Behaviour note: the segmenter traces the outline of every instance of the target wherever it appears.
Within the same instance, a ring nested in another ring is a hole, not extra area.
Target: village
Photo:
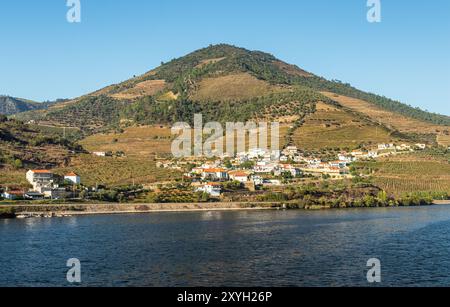
[[[238,154],[232,158],[226,154],[217,159],[207,159],[200,157],[194,157],[178,160],[164,160],[158,161],[158,167],[183,171],[191,165],[189,172],[184,173],[184,178],[192,182],[192,186],[197,191],[204,192],[213,197],[221,197],[225,182],[235,182],[240,184],[246,189],[250,191],[266,188],[281,187],[288,184],[297,183],[301,180],[307,179],[318,180],[330,179],[334,180],[345,179],[351,179],[353,176],[350,171],[351,164],[358,161],[375,159],[427,149],[427,144],[404,145],[391,144],[378,144],[376,148],[368,150],[354,150],[350,152],[342,152],[337,155],[334,160],[326,161],[320,158],[304,154],[295,146],[287,146],[283,151],[273,151],[256,148]]]
[[[266,189],[280,188],[286,185],[299,183],[305,180],[332,180],[349,179],[353,177],[350,170],[351,164],[358,161],[374,159],[426,149],[426,144],[405,145],[385,144],[378,144],[376,148],[368,150],[354,150],[350,152],[340,152],[332,161],[326,161],[320,158],[305,154],[295,146],[288,146],[281,151],[277,150],[252,149],[247,152],[238,153],[233,157],[224,155],[216,159],[209,159],[202,157],[193,157],[181,159],[157,159],[157,167],[162,168],[177,170],[183,173],[183,182],[188,182],[192,192],[205,193],[211,198],[220,199],[224,192],[224,186],[228,183],[234,183],[240,186],[242,190],[255,191]],[[29,170],[26,174],[26,179],[31,188],[27,190],[3,188],[1,195],[3,199],[11,201],[30,200],[59,200],[80,199],[80,195],[87,192],[97,192],[100,187],[84,187],[80,176],[73,171],[62,176],[56,175],[50,170]],[[108,158],[112,154],[104,152],[92,152],[97,157]]]

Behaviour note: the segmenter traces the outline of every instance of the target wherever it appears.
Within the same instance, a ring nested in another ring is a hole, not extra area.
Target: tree
[[[19,159],[15,159],[13,163],[13,165],[16,169],[20,169],[23,168],[23,162]]]

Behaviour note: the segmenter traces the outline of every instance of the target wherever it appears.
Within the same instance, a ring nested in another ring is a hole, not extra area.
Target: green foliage
[[[281,109],[281,106],[294,102],[296,104],[290,108],[284,108],[279,112],[278,116],[296,115],[301,115],[313,112],[315,103],[319,100],[328,100],[324,96],[302,88],[292,92],[272,94],[265,96],[242,101],[222,101],[196,102],[182,99],[168,102],[159,102],[153,97],[144,97],[123,109],[121,113],[122,118],[132,120],[137,123],[142,124],[153,124],[164,123],[187,122],[191,124],[195,114],[202,114],[204,122],[217,121],[221,123],[232,122],[245,122],[258,117],[264,117],[270,108],[277,108]]]
[[[122,101],[114,99],[108,96],[100,95],[102,96],[89,96],[82,98],[78,101],[63,108],[52,110],[47,114],[47,119],[54,121],[69,127],[79,127],[85,130],[95,131],[104,126],[114,126],[118,125],[120,118],[120,113],[126,104],[126,101]]]

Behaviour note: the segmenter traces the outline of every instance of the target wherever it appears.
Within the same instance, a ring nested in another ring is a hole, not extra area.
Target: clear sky
[[[81,0],[81,24],[71,24],[66,21],[66,0],[1,0],[0,5],[0,93],[39,101],[75,97],[145,72],[166,61],[214,43],[228,43],[254,50],[266,51],[285,61],[327,78],[345,81],[361,89],[384,95],[421,108],[450,115],[450,0],[382,0],[382,23],[367,23],[367,0],[107,0]]]

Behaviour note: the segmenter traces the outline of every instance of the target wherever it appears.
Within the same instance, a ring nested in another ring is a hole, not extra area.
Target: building
[[[259,173],[270,173],[274,171],[276,167],[276,164],[264,162],[258,162],[256,166],[253,168],[254,172]]]
[[[56,200],[63,199],[67,198],[67,193],[65,189],[63,188],[55,188],[51,189],[45,190],[41,193],[43,194],[45,198],[48,198]]]
[[[338,159],[341,161],[346,162],[353,162],[354,158],[354,157],[351,156],[343,153],[342,153],[338,155]]]
[[[282,184],[280,180],[274,179],[266,179],[268,180],[264,180],[264,185],[271,186],[281,186],[281,184]]]
[[[254,159],[258,158],[263,157],[266,155],[267,151],[265,149],[257,148],[252,148],[247,154],[248,158],[250,159]],[[270,156],[270,153],[269,154]]]
[[[74,172],[70,172],[72,173],[69,173],[64,176],[64,180],[72,183],[73,184],[77,185],[81,184],[81,177],[75,173]]]
[[[229,178],[234,181],[238,181],[239,182],[244,183],[249,181],[249,175],[247,172],[239,171],[232,171],[230,172],[229,173]]]
[[[222,193],[222,187],[221,185],[217,183],[212,182],[203,185],[197,189],[197,191],[206,193],[213,197],[220,197]]]
[[[204,169],[202,175],[202,179],[205,180],[219,180],[217,181],[227,180],[228,178],[228,174],[226,171],[226,170],[219,168],[212,168],[210,169]]]
[[[53,184],[53,180],[54,176],[53,173],[47,170],[31,170],[27,172],[26,177],[27,180],[33,187],[35,189],[42,186],[50,186]]]
[[[291,177],[297,177],[301,175],[301,170],[289,164],[282,164],[274,170],[274,175],[276,176],[280,176],[284,174],[289,173],[293,176]]]
[[[345,168],[347,165],[348,164],[344,161],[333,161],[329,162],[329,164],[330,167],[339,168]]]
[[[30,200],[43,200],[45,197],[46,196],[42,193],[36,192],[28,192],[24,194],[24,198]]]
[[[107,153],[106,155],[106,152],[93,152],[92,154],[99,157],[106,157]]]
[[[415,147],[421,150],[425,150],[426,148],[426,144],[415,144]]]
[[[393,144],[378,144],[378,150],[386,150],[395,149],[395,145]]]
[[[2,197],[7,200],[11,200],[22,199],[24,196],[24,191],[14,190],[12,191],[7,191],[1,194]]]
[[[256,176],[252,176],[252,180],[255,186],[260,186],[264,184],[264,179],[260,176],[254,175]]]

